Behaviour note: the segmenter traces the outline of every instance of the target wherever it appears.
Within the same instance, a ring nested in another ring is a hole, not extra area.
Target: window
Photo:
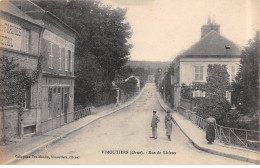
[[[205,97],[205,92],[200,90],[197,90],[193,91],[193,97]]]
[[[59,70],[62,70],[62,48],[59,48]]]
[[[31,86],[26,86],[25,89],[25,106],[24,107],[25,109],[29,109],[30,108],[31,98]]]
[[[22,37],[21,50],[25,52],[29,52],[30,48],[29,46],[30,44],[30,34],[29,30],[25,29],[22,29]]]
[[[195,80],[198,81],[202,81],[203,79],[203,66],[195,66]]]
[[[48,44],[48,48],[49,62],[49,68],[51,68],[52,70],[53,66],[53,45],[50,41]]]
[[[235,66],[231,66],[231,81],[235,80],[236,74],[236,67]]]
[[[65,71],[73,72],[72,71],[72,52],[69,50],[68,49],[65,61]]]

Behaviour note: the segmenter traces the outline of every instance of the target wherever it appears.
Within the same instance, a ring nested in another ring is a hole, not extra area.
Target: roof
[[[33,23],[37,25],[39,25],[36,21],[22,11],[14,5],[11,3],[7,1],[0,1],[0,10],[10,14],[17,17],[27,21]]]
[[[241,54],[241,49],[238,45],[224,37],[217,32],[213,30],[212,30],[207,34],[206,34],[203,38],[188,49],[179,55],[182,56],[196,56],[194,55],[201,56],[209,56],[207,57],[214,56],[222,56],[226,55],[231,56],[236,56]],[[226,49],[226,48],[230,48],[231,49]]]
[[[28,15],[38,13],[47,14],[59,22],[63,25],[68,29],[73,32],[73,33],[78,34],[78,32],[69,26],[69,25],[62,21],[62,20],[52,13],[48,11],[47,11],[40,7],[36,4],[29,0],[26,0],[22,2],[24,3],[28,3],[30,4],[32,8],[31,7],[30,11],[25,11],[25,13],[30,14]],[[42,21],[41,23],[43,23]]]

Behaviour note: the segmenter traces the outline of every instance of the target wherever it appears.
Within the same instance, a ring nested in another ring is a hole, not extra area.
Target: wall
[[[236,72],[238,72],[238,70],[240,62],[240,58],[181,58],[180,63],[180,84],[184,83],[187,85],[193,84],[191,83],[193,82],[197,82],[199,81],[195,81],[195,66],[203,66],[203,80],[198,82],[206,82],[207,73],[207,69],[209,64],[223,64],[227,65],[227,70],[230,75],[231,75],[231,66],[235,66],[236,68]]]
[[[19,138],[19,133],[18,112],[19,114],[18,106],[7,106],[9,107],[5,107],[4,111],[5,129],[6,138],[8,141],[12,139],[13,138]],[[0,110],[0,114],[2,118],[3,113],[1,108]]]
[[[39,42],[40,34],[42,27],[23,19],[1,12],[1,18],[2,20],[1,25],[5,24],[4,29],[1,29],[1,35],[8,37],[10,41],[9,41],[8,45],[1,45],[0,52],[1,56],[6,56],[10,59],[13,58],[15,62],[19,64],[19,69],[25,69],[31,74],[37,67],[39,56]],[[5,121],[7,124],[7,131],[6,135],[9,139],[12,138],[19,138],[19,134],[23,137],[23,126],[32,125],[36,125],[37,107],[38,87],[38,83],[35,83],[31,88],[30,107],[29,109],[25,109],[20,119],[18,117],[18,107],[8,107],[5,114]],[[22,38],[23,33],[22,29],[26,29],[29,33],[29,51],[23,51],[22,47],[23,43]]]

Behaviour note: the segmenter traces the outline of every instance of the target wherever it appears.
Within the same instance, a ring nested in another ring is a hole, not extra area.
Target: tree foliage
[[[5,56],[1,56],[0,61],[1,68],[0,71],[0,106],[3,107],[10,105],[14,105],[17,104],[21,105],[24,101],[25,88],[30,86],[37,82],[38,76],[41,70],[41,67],[40,62],[42,57],[40,57],[38,62],[37,69],[33,71],[31,75],[30,75],[26,69],[21,69],[19,64],[14,62],[16,61],[13,58],[9,59],[9,58]]]
[[[187,86],[184,82],[181,86],[181,97],[182,99],[186,99],[191,100],[192,98],[192,93],[191,86]]]
[[[227,122],[232,119],[229,117],[237,117],[232,114],[229,113],[233,111],[230,111],[231,107],[229,102],[227,101],[225,96],[227,91],[230,89],[229,76],[229,75],[227,71],[226,65],[219,65],[215,64],[213,65],[209,65],[207,71],[207,83],[205,84],[201,84],[196,86],[192,89],[206,91],[206,95],[205,98],[197,100],[198,107],[196,109],[197,114],[205,119],[208,115],[212,115],[217,120],[219,124],[224,124],[225,126]]]
[[[80,0],[73,0],[67,1],[63,0],[49,1],[42,1],[34,0],[38,5],[44,9],[52,13],[78,32],[77,41],[75,51],[75,74],[76,78],[75,83],[75,103],[85,105],[96,102],[94,94],[105,92],[109,92],[112,86],[111,83],[115,77],[116,71],[121,69],[126,63],[129,57],[129,51],[132,46],[128,42],[128,40],[132,34],[129,23],[125,23],[125,17],[127,10],[119,8],[115,9],[110,6],[102,4],[100,1],[88,0],[84,1]]]
[[[1,121],[0,121],[2,126],[1,127],[2,135],[0,132],[1,138],[1,142],[5,143],[6,139],[6,135],[5,130],[6,129],[4,115],[5,117],[5,107],[11,105],[19,105],[19,115],[21,116],[23,112],[23,110],[25,99],[25,94],[26,88],[30,87],[38,80],[38,76],[41,70],[41,61],[42,57],[39,58],[38,61],[37,69],[33,71],[31,75],[29,74],[27,70],[23,69],[21,69],[18,63],[15,63],[15,61],[12,57],[11,59],[7,57],[2,55],[0,58],[0,105],[2,114]]]
[[[254,40],[250,40],[248,45],[242,52],[242,57],[240,63],[239,71],[237,75],[233,84],[233,93],[232,91],[233,97],[232,95],[233,102],[237,107],[237,108],[241,114],[251,116],[256,115],[259,109],[258,101],[259,95],[258,83],[259,63],[259,39],[257,42],[256,37]]]
[[[117,85],[121,88],[120,89],[125,93],[127,99],[132,98],[130,97],[134,96],[135,93],[138,92],[138,88],[137,85],[138,81],[133,77],[132,77],[127,80],[127,81]]]

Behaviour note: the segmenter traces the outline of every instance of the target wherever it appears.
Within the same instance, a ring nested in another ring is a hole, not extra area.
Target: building
[[[42,66],[42,72],[39,79],[40,87],[38,99],[38,108],[41,112],[37,121],[39,126],[35,129],[37,133],[43,133],[61,126],[69,122],[73,121],[74,91],[74,57],[75,47],[76,31],[74,30],[50,12],[46,11],[35,4],[28,0],[17,1],[12,1],[12,3],[22,10],[25,13],[31,17],[45,29],[41,32],[40,49],[40,53],[43,57]]]
[[[13,58],[17,64],[19,63],[21,69],[26,69],[30,73],[36,70],[38,64],[38,60],[40,56],[40,35],[43,29],[43,27],[33,19],[29,16],[23,12],[11,3],[2,0],[0,7],[0,40],[1,38],[0,52],[1,56],[5,56],[9,59]],[[33,86],[26,88],[25,98],[24,103],[24,111],[22,117],[21,123],[20,124],[18,113],[18,107],[14,105],[6,107],[4,115],[5,121],[5,128],[7,139],[16,138],[20,137],[35,131],[37,123],[37,115],[41,114],[37,108],[38,103],[37,99],[37,95],[40,84],[36,82]]]
[[[214,20],[212,22],[209,17],[207,25],[203,25],[201,29],[201,38],[198,42],[193,45],[188,49],[179,55],[174,59],[174,73],[172,83],[174,87],[174,107],[177,108],[180,104],[180,93],[182,84],[191,85],[197,83],[202,83],[206,82],[207,72],[207,68],[209,64],[219,64],[226,65],[228,72],[230,76],[230,83],[234,79],[238,71],[240,60],[241,48],[237,45],[220,34],[220,25],[217,25]],[[192,93],[194,97],[203,97],[206,95],[201,91],[196,91]],[[229,92],[227,92],[227,97],[230,101],[231,96]]]
[[[21,66],[27,68],[31,71],[37,67],[39,58],[41,58],[41,71],[37,83],[29,89],[26,95],[27,99],[24,120],[20,125],[23,136],[30,135],[41,134],[61,126],[74,120],[73,105],[74,107],[74,63],[75,41],[77,32],[71,28],[61,20],[51,13],[44,10],[35,4],[28,0],[14,0],[9,2],[5,1],[0,3],[9,4],[8,7],[4,7],[2,13],[4,28],[8,23],[14,32],[11,36],[7,32],[6,37],[11,38],[11,42],[16,42],[10,49],[10,38],[5,42],[1,41],[7,45],[1,48],[4,54],[7,52],[11,55],[17,57]],[[7,12],[12,13],[7,16]]]

